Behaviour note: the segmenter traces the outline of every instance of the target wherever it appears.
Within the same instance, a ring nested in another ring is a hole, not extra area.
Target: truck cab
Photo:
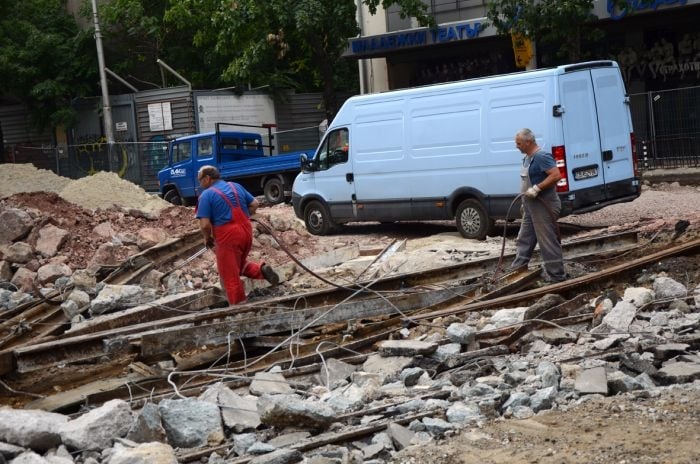
[[[262,136],[257,132],[221,131],[218,125],[216,131],[180,137],[171,141],[168,148],[168,165],[158,173],[159,193],[166,201],[178,205],[194,205],[200,192],[197,174],[199,169],[206,165],[216,166],[220,171],[222,179],[239,183],[254,195],[264,195],[267,202],[274,204],[284,201],[291,193],[291,187],[296,176],[300,169],[300,152],[275,155],[266,152]],[[270,153],[273,147],[268,145]]]

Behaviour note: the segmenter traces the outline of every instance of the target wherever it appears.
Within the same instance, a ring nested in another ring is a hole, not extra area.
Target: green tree
[[[194,30],[193,43],[202,53],[215,55],[212,61],[226,63],[221,72],[221,79],[226,85],[237,86],[268,87],[273,92],[285,88],[322,91],[325,109],[330,118],[338,108],[335,96],[337,89],[347,89],[357,82],[357,73],[352,63],[341,58],[349,37],[359,34],[356,18],[356,8],[354,0],[239,0],[227,1],[205,0],[171,0],[165,21],[183,30]],[[426,5],[419,0],[363,0],[374,13],[379,4],[386,8],[395,4],[401,7],[402,14],[417,17],[422,24],[432,24]]]
[[[0,19],[0,95],[11,96],[28,107],[33,125],[40,130],[61,125],[69,127],[75,123],[76,115],[71,106],[72,99],[97,94],[97,76],[96,55],[94,41],[89,31],[81,31],[74,18],[66,10],[64,0],[0,0],[0,9],[3,13]]]
[[[554,45],[558,47],[558,56],[566,59],[571,62],[575,62],[585,58],[581,48],[583,40],[596,41],[602,37],[602,31],[595,26],[599,18],[592,13],[593,0],[491,0],[488,5],[487,17],[500,34],[522,34],[539,44],[546,45]]]

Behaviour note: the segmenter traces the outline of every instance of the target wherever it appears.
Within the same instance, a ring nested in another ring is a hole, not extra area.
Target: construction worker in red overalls
[[[265,279],[273,285],[279,284],[279,277],[271,267],[264,263],[257,263],[246,261],[252,246],[253,236],[250,215],[255,213],[259,203],[248,191],[239,184],[223,181],[217,168],[213,166],[202,166],[198,173],[198,180],[203,191],[198,200],[196,215],[200,223],[200,229],[207,247],[214,248],[220,279],[230,304],[236,304],[246,301],[246,296],[243,283],[240,278],[241,275],[254,279]]]

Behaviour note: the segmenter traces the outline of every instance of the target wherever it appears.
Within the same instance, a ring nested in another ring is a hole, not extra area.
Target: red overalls
[[[247,277],[255,279],[264,279],[261,270],[261,264],[246,261],[252,245],[253,238],[251,222],[240,206],[240,202],[237,190],[233,184],[229,183],[236,199],[236,206],[231,202],[225,194],[215,187],[210,187],[229,204],[232,214],[232,219],[228,223],[212,227],[216,244],[215,251],[220,279],[230,305],[246,301],[246,296],[243,283],[240,278],[241,274]]]

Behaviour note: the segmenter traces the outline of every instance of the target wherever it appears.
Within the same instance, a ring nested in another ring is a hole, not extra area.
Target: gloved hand
[[[541,189],[536,185],[531,186],[533,187],[528,188],[528,190],[523,194],[526,196],[530,198],[536,198],[537,196],[541,191]]]

